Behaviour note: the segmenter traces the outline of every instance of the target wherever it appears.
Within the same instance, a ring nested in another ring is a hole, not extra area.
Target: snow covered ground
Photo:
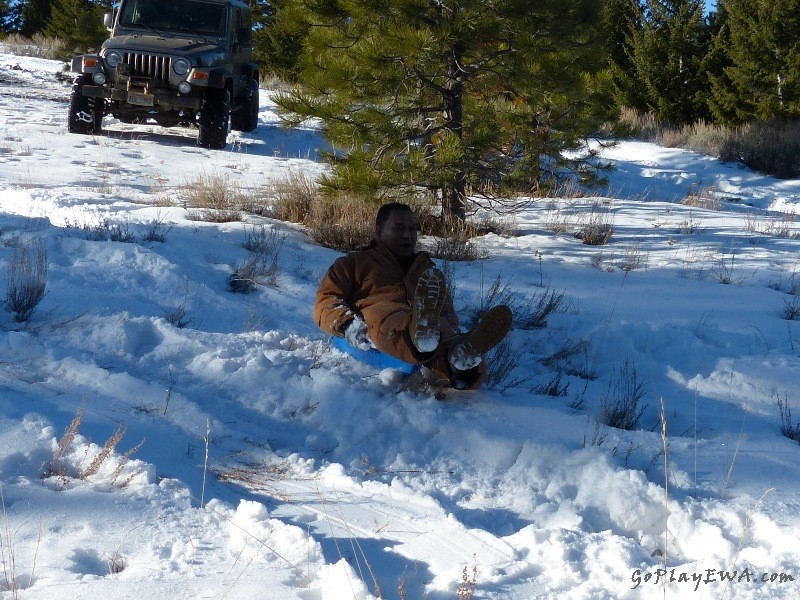
[[[513,329],[509,347],[517,363],[506,382],[471,393],[451,392],[442,399],[401,389],[396,375],[356,363],[334,349],[309,318],[317,282],[338,253],[312,245],[300,227],[257,217],[226,225],[197,221],[192,209],[163,202],[207,176],[253,191],[293,172],[315,175],[325,168],[313,158],[323,141],[313,129],[282,131],[265,92],[257,132],[231,135],[227,152],[198,149],[194,132],[110,123],[101,137],[70,136],[65,129],[69,84],[58,80],[59,63],[0,54],[0,278],[5,292],[10,260],[26,244],[43,244],[48,254],[47,295],[24,325],[0,311],[0,598],[43,599],[186,599],[551,598],[795,598],[800,592],[800,444],[781,435],[780,400],[800,414],[800,321],[783,318],[795,307],[799,314],[800,181],[780,181],[688,152],[629,141],[603,153],[616,167],[601,198],[533,202],[514,219],[514,235],[480,238],[487,259],[455,264],[456,306],[466,312],[498,276],[520,302],[548,292],[563,294],[564,308],[540,330]],[[287,236],[280,254],[278,284],[243,295],[229,292],[227,277],[247,253],[241,244],[261,225]],[[635,431],[608,428],[601,419],[604,404],[635,395],[645,408]],[[594,218],[614,228],[608,245],[585,246],[573,234]],[[91,230],[102,224],[133,235],[130,243],[94,239]],[[702,192],[710,208],[680,204],[689,192]],[[57,447],[73,420],[78,428],[72,443]],[[164,242],[142,240],[154,226],[167,235]],[[169,323],[176,309],[186,311],[183,329]]]

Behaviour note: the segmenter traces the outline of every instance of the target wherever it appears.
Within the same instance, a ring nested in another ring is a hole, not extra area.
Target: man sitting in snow
[[[318,289],[313,313],[314,319],[321,329],[333,335],[344,337],[352,346],[366,350],[373,347],[407,363],[424,365],[458,389],[475,389],[486,379],[487,371],[483,355],[502,341],[511,327],[512,313],[506,305],[497,306],[488,311],[468,333],[459,333],[459,324],[442,272],[435,267],[428,253],[416,251],[419,227],[415,214],[408,205],[394,202],[382,206],[377,213],[374,240],[365,248],[337,259],[327,272]]]

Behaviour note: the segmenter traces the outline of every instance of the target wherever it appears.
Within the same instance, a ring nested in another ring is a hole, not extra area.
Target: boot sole
[[[412,309],[412,322],[410,328],[411,338],[416,348],[421,352],[434,352],[438,346],[441,338],[440,317],[445,298],[445,284],[444,275],[437,269],[432,267],[424,272],[420,277],[416,286]]]

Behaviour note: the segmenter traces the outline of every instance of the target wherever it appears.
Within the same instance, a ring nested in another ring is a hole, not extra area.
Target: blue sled
[[[359,361],[375,368],[380,369],[392,369],[400,371],[407,375],[411,375],[418,367],[418,365],[407,363],[373,348],[368,350],[363,350],[352,346],[343,338],[336,336],[332,336],[332,345],[337,349],[352,356]]]

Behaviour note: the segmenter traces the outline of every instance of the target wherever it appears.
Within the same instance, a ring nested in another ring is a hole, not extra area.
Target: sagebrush
[[[667,123],[660,122],[651,114],[641,114],[629,109],[622,109],[620,120],[630,131],[648,141],[653,141],[668,147],[681,147],[719,158],[724,161],[739,162],[756,171],[782,178],[792,178],[800,176],[800,121],[791,119],[773,119],[748,123],[735,127],[701,121],[680,127],[674,127]]]
[[[646,394],[646,386],[639,376],[636,366],[626,359],[621,367],[615,380],[609,384],[609,391],[601,400],[601,411],[602,419],[606,425],[619,429],[632,430],[636,428],[647,406],[642,402]]]
[[[6,304],[8,310],[14,314],[14,320],[19,323],[27,321],[46,294],[48,270],[48,257],[46,243],[40,238],[35,238],[14,249],[8,267],[7,277]]]

